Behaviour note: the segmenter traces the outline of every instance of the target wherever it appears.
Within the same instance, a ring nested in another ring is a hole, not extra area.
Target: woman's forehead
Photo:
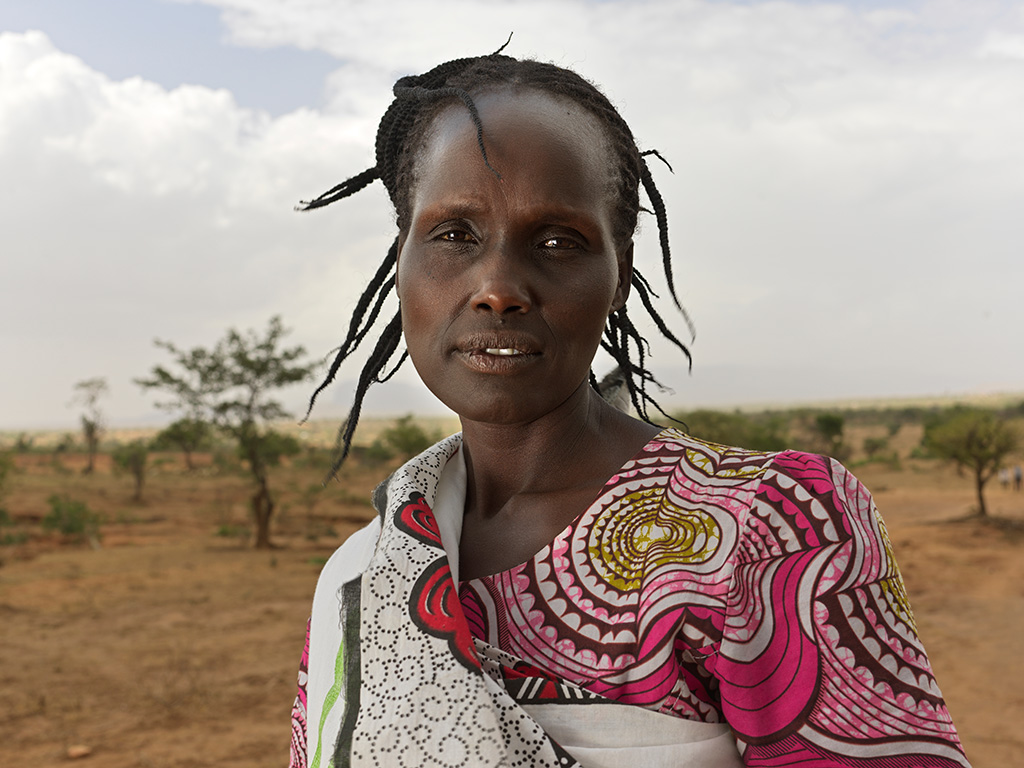
[[[502,148],[540,141],[552,146],[559,146],[566,152],[585,155],[590,164],[611,175],[615,164],[608,137],[596,116],[570,99],[533,88],[506,88],[487,90],[472,97],[482,125],[482,142],[489,156],[498,154]],[[450,151],[453,145],[472,145],[482,164],[484,154],[480,150],[477,128],[469,111],[461,102],[445,106],[436,116],[427,131],[415,164],[422,167],[424,160],[436,159],[438,153]],[[495,172],[501,175],[502,169],[494,165],[495,158],[490,158]]]

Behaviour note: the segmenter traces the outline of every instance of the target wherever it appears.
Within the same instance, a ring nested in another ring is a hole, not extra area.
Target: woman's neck
[[[477,512],[485,516],[494,515],[511,498],[518,495],[556,493],[602,484],[658,432],[657,428],[632,418],[609,405],[588,386],[584,386],[559,408],[542,418],[526,424],[509,425],[463,421],[464,448],[467,467],[468,495],[474,499]]]
[[[463,448],[467,471],[466,501],[460,547],[460,567],[466,579],[497,572],[525,561],[547,544],[593,502],[609,478],[657,434],[658,428],[634,419],[608,405],[588,386],[560,408],[540,420],[520,425],[500,425],[463,421]]]

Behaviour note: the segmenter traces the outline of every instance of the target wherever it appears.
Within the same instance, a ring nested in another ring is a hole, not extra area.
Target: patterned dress
[[[529,561],[498,574],[461,583],[459,597],[474,637],[526,661],[554,679],[564,679],[609,698],[693,720],[730,723],[748,765],[964,765],[958,738],[922,647],[883,523],[866,489],[835,460],[796,452],[766,454],[708,444],[668,428],[609,480],[595,503]]]
[[[500,573],[454,585],[437,520],[443,517],[458,530],[462,503],[435,501],[440,480],[462,443],[459,435],[447,439],[395,472],[379,505],[381,519],[347,541],[326,566],[318,585],[293,715],[292,766],[362,765],[543,766],[583,765],[538,726],[536,706],[571,709],[589,697],[594,712],[667,713],[663,721],[684,725],[728,723],[744,764],[754,766],[838,766],[868,768],[968,765],[916,630],[883,524],[865,488],[835,460],[796,452],[767,454],[709,444],[667,428],[609,479],[595,503],[529,561]],[[647,748],[642,737],[626,750]]]

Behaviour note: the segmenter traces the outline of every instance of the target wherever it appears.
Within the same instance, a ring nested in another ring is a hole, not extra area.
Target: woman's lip
[[[462,338],[455,344],[455,350],[461,353],[477,353],[501,356],[537,355],[541,350],[539,343],[530,335],[520,332],[492,332],[473,333]]]
[[[516,354],[501,354],[494,351],[509,348],[487,348],[462,351],[457,351],[457,357],[469,368],[480,373],[495,374],[509,374],[517,372],[535,363],[541,356],[537,353],[524,352],[516,350]]]

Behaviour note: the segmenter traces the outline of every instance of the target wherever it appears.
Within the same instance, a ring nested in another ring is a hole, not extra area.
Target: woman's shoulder
[[[755,486],[770,468],[779,454],[775,452],[761,451],[716,443],[693,436],[678,428],[670,427],[664,429],[650,441],[636,459],[640,464],[653,462],[675,464],[678,470],[696,479],[702,477],[709,481],[731,485]]]
[[[666,428],[657,435],[634,461],[639,468],[658,464],[670,467],[673,486],[681,493],[698,497],[730,496],[733,504],[748,508],[755,507],[800,506],[808,512],[820,515],[819,506],[832,510],[833,515],[853,508],[862,510],[871,506],[870,495],[856,477],[838,460],[825,456],[796,450],[766,451],[719,444],[690,435],[678,428]]]
[[[759,481],[771,473],[786,475],[794,480],[820,483],[824,478],[838,475],[851,476],[848,470],[838,461],[830,457],[792,449],[769,451],[720,444],[691,435],[678,428],[670,427],[662,430],[645,447],[638,459],[659,457],[692,467],[713,478]]]

